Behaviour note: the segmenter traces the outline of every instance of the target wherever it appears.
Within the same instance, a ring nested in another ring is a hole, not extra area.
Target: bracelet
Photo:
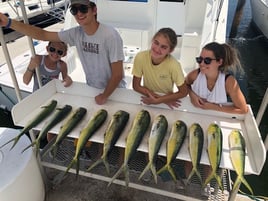
[[[28,71],[32,73],[36,72],[35,71],[34,69],[30,69],[28,66],[27,71]]]
[[[8,18],[8,22],[6,26],[4,27],[6,28],[10,28],[12,20],[11,18]]]

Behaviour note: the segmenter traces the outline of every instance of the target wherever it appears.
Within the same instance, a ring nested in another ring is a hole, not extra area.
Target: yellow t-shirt
[[[184,82],[185,77],[184,79],[183,71],[182,71],[180,63],[171,55],[167,56],[163,62],[162,62],[158,65],[153,65],[151,60],[150,51],[151,50],[148,50],[140,52],[135,56],[132,72],[133,75],[140,78],[143,78],[143,85],[149,89],[154,92],[162,93],[166,94],[173,91],[174,84],[177,86],[181,86]]]

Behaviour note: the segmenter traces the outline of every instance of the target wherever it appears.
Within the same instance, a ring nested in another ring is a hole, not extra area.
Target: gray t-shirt
[[[86,81],[88,85],[93,87],[102,89],[106,88],[107,83],[111,76],[111,68],[110,63],[116,62],[120,60],[124,61],[123,44],[122,39],[117,31],[113,28],[106,25],[100,23],[98,28],[94,35],[87,35],[83,30],[81,26],[79,26],[66,30],[59,32],[59,38],[64,42],[72,46],[76,46],[86,77]],[[126,87],[126,80],[122,79],[118,87]]]
[[[51,71],[46,70],[46,67],[44,61],[46,55],[42,55],[42,59],[39,67],[40,77],[42,85],[43,86],[53,79],[58,79],[61,72],[61,69],[60,64],[58,61],[56,64],[56,69]],[[34,73],[34,79],[33,92],[40,88],[39,87],[38,81],[36,73]]]

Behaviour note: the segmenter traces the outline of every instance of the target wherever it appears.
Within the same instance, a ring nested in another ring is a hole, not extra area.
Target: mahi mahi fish
[[[105,121],[107,117],[108,113],[105,109],[101,109],[97,111],[90,119],[88,123],[82,130],[80,133],[80,135],[77,142],[75,154],[71,162],[67,168],[65,174],[66,174],[73,165],[76,165],[76,176],[78,176],[79,172],[79,157],[83,149],[90,138],[103,124]]]
[[[210,124],[207,131],[207,135],[208,145],[207,149],[209,160],[212,170],[210,174],[206,180],[205,181],[203,187],[204,187],[214,178],[215,178],[219,186],[222,191],[224,190],[223,187],[222,183],[221,178],[217,173],[220,164],[222,152],[222,133],[221,129],[217,124],[213,123],[211,124]]]
[[[192,124],[189,130],[189,150],[190,156],[192,163],[192,169],[187,179],[187,183],[189,183],[190,180],[194,174],[196,174],[202,185],[202,180],[201,175],[198,169],[198,167],[200,163],[203,147],[204,136],[202,127],[197,123],[193,123],[195,124]]]
[[[54,159],[57,152],[58,147],[67,136],[81,121],[84,117],[87,111],[86,108],[82,107],[78,107],[68,118],[61,127],[55,141],[52,145],[44,154],[44,155],[50,151],[51,149],[53,152],[53,159]]]
[[[157,176],[155,164],[159,149],[160,149],[161,145],[166,133],[168,127],[168,123],[166,117],[163,115],[158,115],[155,119],[152,125],[151,131],[149,136],[148,147],[149,162],[148,163],[141,174],[139,178],[140,180],[146,172],[150,169],[154,177],[155,183],[157,183]]]
[[[101,158],[99,159],[89,167],[87,171],[89,171],[91,170],[98,165],[103,162],[105,166],[107,174],[109,175],[110,174],[110,170],[108,162],[108,155],[111,149],[115,144],[119,138],[128,122],[129,118],[129,113],[125,111],[121,110],[119,110],[113,115],[104,134],[104,139],[103,152]]]
[[[165,171],[168,171],[172,177],[175,182],[177,180],[176,175],[171,165],[172,162],[174,161],[178,154],[182,146],[187,134],[187,127],[186,125],[183,121],[179,120],[178,120],[173,123],[173,124],[169,138],[166,145],[167,155],[167,161],[164,167],[163,167],[156,173],[159,174],[160,174]]]
[[[22,135],[26,133],[30,130],[36,126],[52,113],[55,108],[56,108],[57,102],[56,100],[51,100],[51,102],[47,105],[41,107],[42,109],[34,118],[30,120],[20,132],[17,136],[7,142],[0,147],[1,148],[7,144],[13,141],[15,141],[10,149],[12,149],[17,143]]]
[[[132,123],[132,125],[129,132],[127,137],[125,150],[124,155],[124,161],[121,167],[120,168],[112,178],[108,185],[109,187],[113,181],[124,171],[125,177],[125,182],[127,187],[129,183],[129,169],[128,164],[131,159],[135,153],[143,138],[150,124],[151,118],[149,112],[145,110],[141,110],[136,116]]]
[[[241,182],[245,185],[252,195],[253,193],[252,189],[244,177],[245,159],[245,142],[244,138],[240,132],[239,130],[232,130],[228,138],[229,143],[230,157],[232,164],[236,173],[237,173],[237,177],[233,186],[232,192],[236,192],[239,187]]]
[[[40,145],[40,141],[43,139],[50,129],[51,129],[57,124],[61,121],[71,112],[72,108],[72,106],[68,105],[66,105],[61,108],[57,108],[50,120],[49,120],[45,123],[43,127],[39,133],[37,138],[28,146],[21,152],[23,152],[32,146],[36,145],[36,153],[37,155]]]

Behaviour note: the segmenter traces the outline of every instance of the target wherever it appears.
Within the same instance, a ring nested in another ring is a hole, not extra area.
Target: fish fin
[[[71,162],[68,166],[65,172],[66,175],[67,173],[73,166],[74,165],[78,164],[77,163],[77,159],[75,158],[73,158]]]
[[[150,163],[148,163],[140,175],[138,179],[140,180],[144,175],[150,168]]]
[[[195,172],[195,171],[196,170],[192,169],[188,177],[186,182],[188,186],[189,182],[190,184],[191,179],[193,176]]]
[[[10,149],[10,150],[14,147],[17,137],[14,137],[14,138],[8,141],[2,145],[1,144],[0,148],[2,148],[6,145],[13,141],[14,141],[14,142],[11,148]]]
[[[103,159],[101,158],[99,159],[90,166],[86,171],[88,171],[88,172],[92,170],[92,169],[98,165],[103,162]]]
[[[19,140],[20,138],[23,134],[24,133],[22,133],[18,135],[7,142],[0,146],[0,148],[1,148],[13,141],[14,141],[13,145],[11,146],[10,150],[12,150]]]
[[[103,162],[105,166],[107,174],[108,175],[110,175],[110,171],[109,164],[106,158],[103,158]]]
[[[129,169],[128,165],[125,165],[124,167],[125,181],[126,187],[128,187],[130,181],[129,178]]]
[[[155,182],[157,185],[157,177],[156,168],[154,164],[155,163],[151,164],[151,170],[154,177]]]
[[[36,143],[36,141],[33,142],[22,150],[21,153],[22,153],[28,149],[29,148],[35,145]]]
[[[162,167],[162,168],[157,171],[157,173],[158,175],[162,173],[163,173],[163,172],[168,170],[168,164],[166,164],[166,165]]]
[[[206,179],[202,186],[204,189],[206,187],[208,183],[212,180],[213,177],[214,179],[214,174],[212,171],[210,174]]]
[[[221,177],[219,175],[215,174],[215,178],[218,184],[220,189],[223,191],[224,191],[224,189],[222,183]]]
[[[80,161],[79,156],[76,160],[76,180],[78,178],[80,166]]]
[[[245,185],[252,195],[253,195],[253,191],[249,184],[244,177],[241,177],[241,182]]]
[[[176,179],[176,175],[173,168],[169,165],[168,164],[167,169],[168,171],[172,177],[175,182],[177,178]]]
[[[121,174],[124,169],[126,165],[127,164],[122,164],[122,166],[120,168],[112,178],[110,182],[108,184],[108,188],[114,180]]]
[[[196,169],[195,168],[195,172],[199,179],[201,184],[203,183],[202,180],[202,178],[200,172]]]

